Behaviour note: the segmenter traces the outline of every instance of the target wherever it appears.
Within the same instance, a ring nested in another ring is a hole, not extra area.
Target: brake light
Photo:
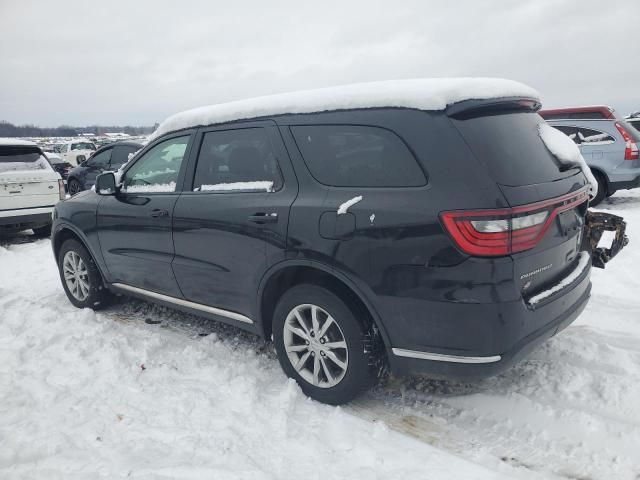
[[[558,214],[586,202],[588,198],[587,188],[552,199],[512,208],[485,210],[455,211],[441,213],[441,219],[447,231],[459,248],[465,253],[475,256],[503,256],[533,248],[540,242]]]
[[[640,158],[640,155],[637,143],[633,139],[630,135],[622,125],[616,122],[615,125],[618,130],[622,136],[625,142],[625,153],[624,160],[636,160]]]
[[[64,183],[62,179],[60,179],[58,180],[59,192],[59,198],[60,200],[64,200],[66,197],[66,193]]]

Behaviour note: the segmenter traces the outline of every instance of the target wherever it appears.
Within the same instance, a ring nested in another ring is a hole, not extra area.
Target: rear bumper
[[[609,181],[609,190],[618,190],[631,189],[640,187],[640,173],[636,177],[630,180],[618,181]]]
[[[0,227],[16,229],[28,228],[42,226],[52,223],[52,216],[53,206],[47,206],[49,207],[44,207],[10,210],[0,211]]]
[[[439,323],[437,335],[439,345],[433,345],[434,335],[418,327],[411,332],[414,337],[404,345],[395,345],[387,350],[391,370],[398,375],[425,374],[431,377],[469,379],[486,377],[498,374],[518,362],[538,346],[573,322],[584,309],[591,294],[590,267],[588,265],[574,283],[533,308],[523,301],[499,303],[491,305],[479,304],[451,304],[451,315],[443,315]],[[452,345],[465,345],[464,349],[441,348],[448,337]],[[414,336],[422,330],[422,338]],[[421,319],[415,318],[416,325],[420,324]],[[439,310],[445,313],[445,306]],[[432,321],[429,330],[435,326]]]

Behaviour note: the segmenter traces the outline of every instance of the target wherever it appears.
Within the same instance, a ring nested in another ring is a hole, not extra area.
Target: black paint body
[[[539,201],[581,189],[587,182],[579,170],[566,171],[550,182],[511,186],[499,184],[467,142],[446,112],[429,112],[407,109],[369,109],[323,113],[289,115],[185,130],[191,137],[175,193],[97,195],[87,191],[57,205],[52,244],[57,248],[65,230],[72,231],[89,247],[107,283],[118,282],[238,313],[253,320],[253,325],[210,315],[262,335],[270,319],[263,317],[261,309],[264,287],[281,269],[295,266],[313,268],[332,275],[362,300],[382,334],[392,370],[401,373],[415,372],[462,377],[493,374],[510,365],[529,350],[573,321],[586,305],[591,287],[588,267],[579,281],[534,309],[527,305],[525,298],[552,285],[571,269],[580,246],[575,227],[569,235],[557,218],[538,247],[525,252],[497,258],[471,257],[458,250],[440,222],[439,213],[449,210],[504,208]],[[393,130],[409,147],[425,172],[427,184],[421,187],[381,188],[330,187],[317,182],[306,167],[289,125],[370,125]],[[267,130],[283,175],[283,187],[275,192],[192,192],[192,181],[201,137],[206,130],[261,127]],[[410,359],[393,355],[392,348],[462,356],[503,356],[499,363],[467,364]],[[587,208],[584,203],[563,220],[580,226]],[[260,224],[249,220],[250,215],[277,213],[277,222]],[[364,198],[338,217],[337,206],[359,194]],[[554,265],[534,277],[521,280],[521,275],[546,265]],[[135,159],[159,141],[171,137],[171,133],[151,142]],[[167,210],[168,217],[152,216],[156,209]]]

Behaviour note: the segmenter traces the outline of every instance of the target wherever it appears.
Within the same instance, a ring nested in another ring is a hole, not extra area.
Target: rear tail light
[[[58,180],[59,192],[59,196],[60,200],[64,200],[66,197],[66,193],[64,183],[65,182],[61,179]]]
[[[626,130],[622,125],[616,122],[615,125],[618,130],[622,136],[625,142],[625,153],[624,160],[636,160],[640,158],[639,149],[637,144]]]
[[[502,256],[531,249],[540,242],[558,214],[586,202],[588,198],[587,189],[584,188],[576,192],[552,199],[512,208],[488,210],[453,211],[441,213],[441,219],[447,231],[458,247],[465,253],[475,256]]]

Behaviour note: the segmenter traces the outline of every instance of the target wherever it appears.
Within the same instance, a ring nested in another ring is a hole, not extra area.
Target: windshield
[[[72,144],[71,149],[72,150],[96,150],[96,148],[94,144],[87,142],[79,142],[81,143],[76,143]]]
[[[24,171],[48,169],[48,164],[46,159],[41,153],[39,147],[23,146],[0,146],[0,172],[17,171]]]

